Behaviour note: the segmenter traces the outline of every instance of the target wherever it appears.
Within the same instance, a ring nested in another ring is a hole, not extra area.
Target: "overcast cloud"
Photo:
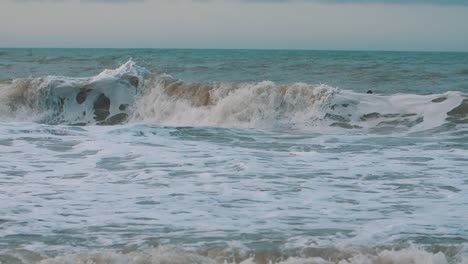
[[[380,50],[417,50],[468,51],[468,0],[302,0],[10,0],[0,2],[0,47],[81,47],[152,48],[240,48]]]
[[[289,3],[312,2],[318,2],[324,4],[399,4],[404,5],[411,4],[434,5],[468,5],[468,0],[224,0],[227,1],[238,1],[246,3]],[[79,0],[80,2],[85,3],[112,3],[116,4],[129,3],[142,3],[146,1],[150,1],[157,2],[162,0]],[[18,3],[35,2],[53,2],[58,3],[68,1],[74,1],[72,0],[11,0]],[[197,2],[203,2],[208,3],[220,0],[191,0]]]

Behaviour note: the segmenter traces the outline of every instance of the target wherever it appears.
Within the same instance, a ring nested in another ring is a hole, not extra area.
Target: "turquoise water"
[[[371,89],[386,94],[401,93],[429,94],[450,91],[468,92],[468,53],[391,52],[336,51],[228,50],[184,50],[170,49],[166,50],[144,49],[131,50],[93,49],[0,49],[1,68],[0,80],[24,77],[37,77],[51,74],[58,75],[80,77],[92,76],[107,68],[115,68],[132,58],[141,66],[155,73],[167,73],[176,78],[191,82],[257,82],[268,80],[280,83],[289,83],[302,82],[314,84],[323,83],[342,89],[348,89],[359,92],[364,92]]]
[[[106,50],[0,49],[0,263],[367,263],[468,263],[468,53],[212,50]]]

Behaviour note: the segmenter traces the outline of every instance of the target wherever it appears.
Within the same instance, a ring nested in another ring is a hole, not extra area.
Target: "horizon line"
[[[175,48],[161,47],[95,47],[1,47],[0,45],[0,49],[48,49],[75,50],[80,49],[87,50],[85,49],[93,50],[91,49],[100,50],[166,50],[234,50],[257,51],[326,51],[349,52],[409,52],[432,53],[468,53],[468,50],[432,50],[394,49],[351,49],[327,49],[297,48],[207,48],[181,48],[173,47]]]

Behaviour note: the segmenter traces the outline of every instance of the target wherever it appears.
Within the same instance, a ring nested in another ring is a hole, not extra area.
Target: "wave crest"
[[[444,130],[468,123],[468,98],[459,92],[448,92],[443,94],[423,95],[400,94],[390,95],[363,94],[340,90],[326,85],[312,85],[301,83],[278,85],[269,81],[256,83],[186,83],[166,75],[152,75],[131,60],[114,70],[106,70],[96,76],[87,78],[73,78],[53,76],[30,79],[17,79],[8,84],[1,84],[0,97],[2,114],[0,118],[4,120],[25,120],[53,124],[92,125],[110,125],[128,122],[144,122],[180,126],[217,126],[224,127],[302,130],[322,132],[340,130],[364,131],[374,133],[411,132],[429,130]]]
[[[137,66],[131,60],[114,70],[106,70],[96,76],[88,78],[72,78],[57,76],[50,76],[39,78],[15,80],[4,89],[0,97],[5,106],[8,114],[18,120],[25,120],[51,124],[112,124],[124,122],[130,113],[137,91],[147,72]]]
[[[311,250],[305,249],[298,255],[280,251],[244,252],[237,249],[229,249],[213,248],[208,250],[197,252],[184,250],[173,246],[161,246],[157,248],[123,252],[104,250],[52,257],[48,257],[31,251],[23,250],[11,251],[0,255],[0,261],[4,260],[13,263],[42,264],[74,264],[79,263],[108,264],[128,263],[141,264],[157,264],[161,263],[172,264],[192,264],[197,263],[201,264],[220,263],[259,264],[275,263],[282,264],[410,264],[464,264],[468,263],[468,256],[460,249],[451,248],[446,252],[438,251],[432,252],[413,246],[397,250],[391,249],[380,250],[376,249],[339,249],[335,250],[327,249],[317,249]]]
[[[150,81],[148,85],[149,89],[136,100],[134,120],[181,126],[195,126],[199,125],[206,126],[236,127],[265,128],[290,128],[305,121],[311,123],[322,118],[324,114],[323,109],[336,90],[325,85],[315,86],[300,83],[288,85],[276,85],[272,82],[266,81],[255,84],[223,83],[208,84],[204,83],[189,84],[165,78]]]

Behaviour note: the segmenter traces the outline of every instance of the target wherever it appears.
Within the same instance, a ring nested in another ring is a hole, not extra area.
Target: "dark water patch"
[[[71,125],[67,127],[69,130],[79,132],[87,132],[87,130],[79,126],[71,126]]]
[[[311,149],[311,151],[316,151],[322,153],[345,153],[360,154],[375,150],[375,146],[374,146],[367,144],[355,144],[351,145],[343,145],[335,147],[327,147],[321,146],[321,149]],[[330,158],[330,160],[339,160],[339,158]]]
[[[464,158],[460,157],[461,158],[454,158],[451,160],[456,161],[468,162],[468,157]]]
[[[337,109],[338,108],[347,108],[351,105],[357,105],[357,103],[355,102],[349,102],[351,103],[335,104],[330,106],[330,109],[333,110]]]
[[[381,117],[386,118],[394,118],[400,116],[400,114],[382,114]]]
[[[410,162],[426,162],[434,160],[433,158],[427,157],[410,157],[404,156],[402,157],[397,157],[387,158],[390,160],[396,160]]]
[[[407,131],[408,129],[403,127],[385,126],[381,126],[377,127],[374,127],[369,129],[369,132],[375,134],[385,135],[395,133],[402,133]]]
[[[136,202],[136,204],[141,205],[157,205],[161,204],[160,202],[151,200],[142,200],[144,201],[140,201]]]
[[[90,173],[74,173],[72,174],[66,174],[61,177],[64,179],[79,179],[84,178],[90,175],[88,174]]]
[[[420,187],[418,186],[413,184],[395,183],[388,183],[383,185],[387,186],[391,186],[395,187],[394,190],[398,192],[410,192],[414,191]],[[393,205],[391,206],[395,206],[397,205]]]
[[[48,127],[46,128],[41,130],[40,132],[44,132],[52,135],[61,136],[75,136],[76,134],[75,132],[70,129],[66,129],[50,127]]]
[[[70,141],[56,140],[52,140],[54,141],[44,142],[46,143],[41,146],[49,150],[60,152],[63,152],[71,150],[75,146],[79,144],[81,142],[75,141]]]
[[[378,123],[377,126],[387,126],[389,125],[394,126],[401,126],[412,127],[423,122],[424,121],[424,117],[420,117],[415,120],[407,119],[408,118],[388,121],[383,121]]]
[[[94,111],[95,120],[98,121],[103,121],[108,117],[110,113],[109,108],[110,110],[110,103],[111,103],[109,98],[104,95],[106,94],[100,94],[99,96],[94,103],[93,107]]]
[[[395,212],[407,214],[408,215],[413,214],[417,207],[404,204],[394,204],[396,205],[392,205],[388,208],[380,211],[383,213],[391,213]],[[402,193],[401,189],[397,189],[397,192]],[[406,188],[403,192],[409,192],[412,190],[406,190]]]
[[[460,71],[460,74],[463,75],[468,75],[468,69],[464,69]]]
[[[182,165],[187,165],[191,166],[194,164],[176,164],[170,163],[152,162],[137,162],[131,167],[134,169],[140,169],[159,168],[163,168],[161,169],[170,168],[178,168],[184,166]]]
[[[44,200],[49,201],[55,201],[59,200],[61,201],[65,201],[68,199],[64,197],[63,198],[63,193],[59,192],[55,193],[45,194],[35,195],[33,195],[39,197]],[[45,219],[37,219],[37,221],[48,221]],[[34,207],[44,207],[41,205],[37,205]]]
[[[169,135],[172,136],[178,137],[182,139],[191,138],[199,139],[202,138],[211,138],[216,137],[218,133],[217,134],[216,129],[212,129],[212,132],[207,129],[194,127],[178,127],[174,129],[176,130],[170,132]]]
[[[81,129],[81,130],[71,127],[67,127],[65,128],[57,126],[50,126],[46,125],[48,126],[41,126],[40,128],[34,129],[16,129],[18,130],[11,129],[10,128],[9,133],[14,134],[48,134],[56,136],[74,136],[78,135],[74,132],[85,132],[86,130]],[[40,138],[41,140],[45,140],[49,138]],[[26,138],[30,138],[32,137],[28,137]]]
[[[76,214],[64,213],[60,213],[56,215],[58,215],[68,217],[84,217],[87,215]]]
[[[24,176],[28,173],[27,171],[19,170],[9,170],[7,171],[0,171],[0,175],[1,174],[9,176],[22,176],[20,177]]]
[[[448,186],[448,185],[446,186],[438,186],[438,188],[445,190],[446,190],[456,193],[461,192],[462,190],[458,188],[452,186]]]
[[[133,143],[133,144],[141,146],[148,146],[158,148],[169,147],[166,145],[159,144],[148,142],[136,142],[138,143]]]
[[[132,161],[142,156],[138,155],[128,155],[124,157],[115,157],[103,158],[95,164],[98,168],[102,168],[111,171],[115,171],[131,169],[128,166],[124,165],[124,164]]]
[[[84,126],[88,125],[88,123],[82,122],[77,122],[79,123],[75,123],[69,124],[72,126]]]
[[[428,165],[424,163],[414,162],[409,162],[404,164],[407,164],[405,165],[414,166],[425,167]]]
[[[453,109],[447,113],[448,116],[456,118],[463,118],[468,117],[468,99],[464,99],[461,104]]]
[[[113,135],[121,135],[128,134],[133,137],[149,137],[153,136],[158,135],[158,132],[155,127],[154,129],[150,127],[144,127],[142,128],[133,128],[127,129],[129,128],[122,128],[112,130],[108,132],[108,134]]]
[[[330,126],[334,127],[338,127],[346,129],[362,129],[362,127],[356,125],[352,125],[348,123],[336,122],[334,124],[333,122]]]
[[[454,117],[449,117],[445,119],[447,120],[446,121],[452,122],[456,124],[468,124],[468,118],[462,119],[461,119]]]
[[[310,144],[287,143],[275,142],[265,142],[261,143],[255,142],[239,142],[235,144],[237,148],[238,147],[250,149],[263,150],[281,152],[305,152],[305,153],[313,151],[317,151],[324,148],[324,147],[320,145]],[[256,154],[266,159],[268,159],[272,157],[259,153]]]
[[[461,130],[457,131],[454,131],[449,134],[452,136],[468,136],[468,130]]]
[[[79,144],[81,142],[75,141],[67,141],[55,138],[40,138],[24,137],[20,137],[22,138],[18,138],[18,140],[23,140],[27,142],[35,144],[37,147],[46,149],[57,152],[65,152],[71,150],[75,146]]]
[[[77,103],[80,104],[84,103],[86,101],[88,94],[88,93],[92,91],[92,89],[84,88],[83,87],[77,95],[76,98]]]
[[[360,118],[361,121],[368,121],[381,118],[385,118],[408,117],[416,116],[418,114],[413,113],[401,114],[382,114],[375,112],[371,113],[362,115]]]
[[[401,115],[399,114],[382,114],[375,112],[367,114],[361,116],[360,120],[362,121],[366,121],[379,118],[393,118],[398,117]]]
[[[10,222],[11,222],[11,220],[5,219],[1,219],[0,217],[0,225]]]
[[[321,135],[317,133],[297,134],[291,134],[287,133],[289,134],[275,135],[268,138],[270,138],[276,140],[287,141],[306,140],[318,137]],[[256,139],[252,137],[255,137],[259,135],[249,135],[251,134],[243,136],[241,135],[238,137],[242,139],[244,138],[248,140],[249,141],[256,141]]]
[[[127,104],[122,104],[119,106],[119,110],[121,111],[125,111],[127,109],[129,105]]]
[[[361,203],[359,201],[352,199],[348,198],[348,199],[341,197],[339,197],[335,196],[330,199],[330,200],[334,202],[342,204],[341,203],[347,204],[358,205]]]
[[[288,146],[293,146],[286,143],[276,142],[267,142],[260,144],[257,143],[255,138],[249,134],[245,135],[241,134],[246,131],[233,130],[224,128],[191,127],[177,127],[174,131],[170,131],[168,135],[176,137],[181,140],[198,141],[210,142],[225,145],[230,144],[234,144],[238,147],[253,148],[260,148],[262,149],[272,147],[272,148],[277,147],[284,150],[282,151],[287,151]]]
[[[325,171],[318,171],[316,172],[305,173],[299,174],[295,174],[290,177],[292,177],[300,179],[310,179],[320,177],[327,177],[333,175],[333,173]]]
[[[177,170],[172,170],[168,172],[169,176],[175,177],[179,177],[188,176],[197,175],[197,172],[193,171]]]
[[[393,172],[392,173],[386,172],[387,173],[377,174],[368,174],[360,178],[360,180],[371,180],[369,181],[378,180],[376,181],[385,180],[393,180],[391,181],[398,180],[404,180],[410,178],[417,178],[421,176],[415,175],[408,175],[407,173]]]
[[[361,116],[360,120],[362,121],[366,121],[379,118],[382,116],[378,113],[374,112],[372,113],[366,114],[362,116]]]
[[[434,99],[430,102],[439,103],[443,102],[448,99],[447,98],[447,97],[441,97]]]
[[[468,144],[466,142],[454,143],[449,142],[445,142],[441,144],[440,144],[438,149],[441,149],[441,147],[445,149],[455,149],[468,150]],[[455,158],[452,160],[456,160]]]
[[[368,175],[361,176],[360,180],[370,181],[379,180],[381,180],[387,178],[383,175],[368,174]]]
[[[338,115],[331,114],[327,113],[325,116],[326,119],[329,119],[340,122],[349,122],[350,120],[349,118]]]
[[[449,138],[445,140],[444,141],[444,142],[455,143],[466,143],[468,146],[468,136],[464,135],[466,136],[461,136],[457,137]]]
[[[3,146],[12,146],[13,144],[13,140],[11,139],[1,139],[0,141],[0,145]]]
[[[128,114],[124,113],[119,113],[109,118],[104,121],[96,123],[99,125],[115,125],[124,123],[128,118]]]
[[[437,127],[421,131],[413,132],[408,134],[408,136],[415,137],[431,136],[435,134],[442,133],[454,130],[456,128],[456,124],[449,123],[445,123]]]
[[[468,99],[464,99],[461,104],[453,109],[447,113],[448,117],[446,119],[447,121],[452,122],[456,124],[468,124]]]
[[[69,158],[73,159],[80,158],[85,158],[83,157],[94,155],[98,153],[100,151],[92,150],[87,150],[79,153],[75,153],[65,154],[57,155],[54,157],[61,158]]]
[[[128,80],[130,84],[136,88],[138,88],[139,84],[139,78],[135,76],[130,76]]]

